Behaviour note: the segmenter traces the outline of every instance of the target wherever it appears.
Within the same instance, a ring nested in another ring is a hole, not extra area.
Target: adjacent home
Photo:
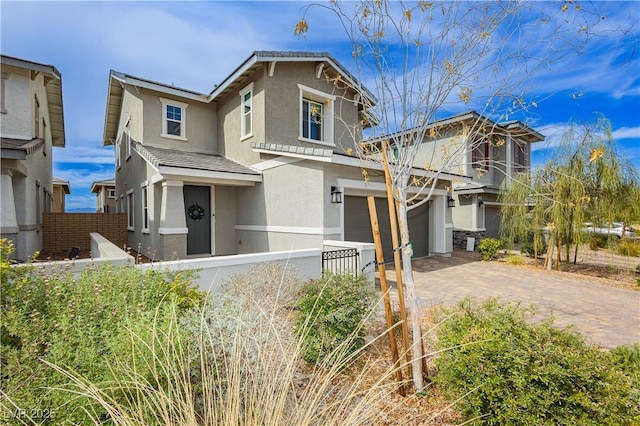
[[[381,169],[349,154],[361,139],[361,123],[368,123],[366,108],[376,99],[329,53],[305,52],[257,52],[253,53],[209,93],[200,93],[114,71],[110,72],[104,130],[104,145],[115,146],[115,184],[116,210],[128,214],[129,245],[149,257],[159,259],[248,253],[322,247],[324,240],[372,241],[366,196],[376,196],[383,235],[388,235],[384,177]],[[433,199],[411,212],[410,227],[415,256],[448,255],[452,252],[451,209],[447,208],[447,188],[452,185],[453,176],[443,172],[439,177]],[[433,172],[416,167],[412,172],[418,176],[432,176]],[[390,242],[385,242],[386,254],[391,255]],[[366,179],[362,177],[364,168],[369,168]]]
[[[66,195],[70,194],[71,190],[69,181],[53,177],[52,181],[53,187],[53,197],[52,201],[51,212],[56,213],[65,213],[66,209]]]
[[[451,173],[471,177],[466,182],[454,179],[449,202],[452,208],[452,216],[454,243],[456,247],[465,246],[467,238],[499,237],[500,217],[500,204],[498,197],[502,183],[517,173],[528,172],[531,164],[531,144],[543,141],[544,136],[530,127],[518,121],[496,122],[475,112],[471,111],[436,121],[428,127],[415,159],[414,165],[445,171]]]
[[[0,202],[1,219],[0,230],[2,237],[12,240],[15,247],[14,257],[19,260],[25,260],[35,252],[42,249],[42,214],[52,210],[53,189],[52,166],[52,147],[65,147],[65,136],[61,74],[55,67],[9,56],[1,55],[0,60],[1,77],[0,82]]]
[[[107,179],[109,180],[93,181],[91,188],[91,192],[96,194],[96,213],[116,213],[116,190],[115,179]]]

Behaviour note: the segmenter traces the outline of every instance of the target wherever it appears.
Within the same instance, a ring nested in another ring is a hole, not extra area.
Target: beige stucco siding
[[[33,109],[33,97],[30,84],[29,71],[23,70],[8,66],[2,66],[2,75],[9,75],[5,82],[5,104],[6,114],[0,114],[0,127],[3,137],[12,138],[29,139],[33,137],[33,124],[34,120]],[[40,100],[41,106],[46,98]]]
[[[213,221],[215,240],[214,246],[215,248],[215,255],[225,255],[236,254],[236,232],[235,228],[236,220],[236,188],[232,187],[216,186],[214,190],[215,192],[215,200],[214,204],[215,208]]]
[[[421,144],[414,160],[414,166],[434,170],[441,170],[445,172],[457,174],[466,174],[466,164],[471,162],[470,153],[467,152],[464,147],[465,138],[453,130],[437,140],[427,140]]]
[[[249,75],[238,84],[236,90],[232,90],[225,98],[215,100],[214,103],[217,107],[217,116],[219,120],[218,130],[218,153],[230,159],[245,165],[254,164],[260,160],[260,155],[252,151],[250,146],[251,142],[265,142],[265,104],[264,81],[264,70],[261,66],[256,72]],[[240,94],[249,84],[253,84],[252,115],[252,131],[250,137],[241,138],[241,101]]]

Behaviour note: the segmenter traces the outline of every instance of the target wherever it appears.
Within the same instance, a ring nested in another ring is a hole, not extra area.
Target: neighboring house
[[[235,254],[322,247],[325,240],[373,241],[365,196],[376,195],[387,256],[391,256],[383,174],[380,168],[373,167],[368,180],[362,178],[363,161],[347,154],[353,151],[354,139],[349,135],[358,123],[366,119],[363,104],[376,101],[366,90],[354,91],[360,85],[330,54],[302,52],[255,52],[209,94],[199,93],[113,71],[110,75],[103,144],[115,146],[117,210],[128,214],[129,245],[154,259],[183,258],[187,256]],[[413,212],[410,223],[415,256],[450,254],[452,244],[446,187],[451,185],[452,175],[441,174],[433,200]],[[433,174],[423,169],[414,169],[415,175]]]
[[[110,179],[108,180],[96,181],[92,183],[91,192],[96,194],[96,213],[117,213],[116,204],[116,190],[115,179]]]
[[[66,195],[71,193],[70,185],[68,181],[54,177],[52,180],[53,186],[53,198],[52,203],[51,212],[56,213],[65,213],[66,209],[65,205],[65,201]]]
[[[65,147],[65,139],[61,73],[53,66],[2,55],[0,59],[1,70],[0,91],[0,185],[1,236],[13,241],[15,248],[14,257],[19,260],[25,260],[35,252],[42,249],[42,214],[51,210],[53,194],[52,169],[52,147]]]
[[[498,197],[502,183],[517,173],[528,172],[531,164],[531,144],[545,140],[544,136],[528,126],[518,121],[497,123],[472,111],[437,121],[430,126],[428,133],[430,137],[423,141],[415,160],[414,165],[448,172],[470,177],[471,181],[459,182],[454,180],[452,188],[452,220],[454,228],[454,245],[458,247],[466,245],[466,237],[490,237],[499,238],[500,216],[500,205]],[[469,129],[482,127],[482,132]],[[468,138],[469,133],[476,136]]]

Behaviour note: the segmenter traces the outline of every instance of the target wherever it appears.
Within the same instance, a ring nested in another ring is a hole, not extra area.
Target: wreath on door
[[[199,203],[194,203],[189,207],[188,211],[188,215],[191,219],[196,220],[200,220],[204,218],[205,213],[205,209],[198,204]]]

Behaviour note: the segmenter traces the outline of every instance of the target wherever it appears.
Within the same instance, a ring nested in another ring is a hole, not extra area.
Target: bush
[[[89,418],[84,410],[89,402],[84,398],[75,397],[60,388],[69,388],[69,378],[52,368],[47,367],[43,362],[51,363],[98,383],[111,381],[119,374],[115,364],[131,362],[145,363],[133,349],[131,330],[143,337],[154,332],[152,324],[167,324],[164,320],[172,309],[183,312],[200,303],[204,295],[190,287],[190,272],[162,273],[154,271],[141,272],[137,268],[105,266],[86,270],[77,276],[66,273],[43,277],[31,266],[10,268],[3,247],[2,269],[1,344],[2,364],[2,391],[7,397],[0,404],[4,418],[9,419],[16,406],[28,413],[49,410],[48,414],[54,413],[53,423],[87,424]],[[105,412],[93,407],[102,416],[106,416]],[[123,396],[114,391],[112,398]]]
[[[342,363],[352,354],[359,350],[364,344],[364,334],[362,330],[362,322],[374,299],[374,290],[363,275],[356,277],[350,274],[337,275],[325,272],[320,280],[313,281],[302,287],[298,304],[300,315],[296,323],[296,332],[302,339],[301,354],[304,360],[313,365],[324,363],[329,364]],[[342,345],[347,345],[341,351],[337,349]]]
[[[502,243],[500,240],[492,238],[483,238],[478,245],[478,250],[481,255],[482,260],[494,260],[498,258],[498,252],[502,247]]]
[[[624,238],[619,240],[618,244],[616,245],[615,250],[618,254],[625,256],[636,257],[640,257],[640,239],[632,239]]]
[[[435,379],[451,398],[460,399],[456,405],[461,414],[468,419],[476,419],[478,424],[496,425],[513,424],[558,425],[614,425],[637,424],[640,414],[638,403],[637,378],[632,379],[629,374],[636,374],[640,365],[636,348],[631,354],[625,350],[613,351],[611,355],[596,346],[587,344],[581,336],[570,331],[555,329],[549,320],[533,326],[525,320],[532,312],[515,305],[501,305],[493,299],[480,305],[466,300],[443,312],[446,319],[437,331],[439,349],[444,350],[436,360],[437,373]]]
[[[526,255],[532,258],[535,254],[533,239],[536,238],[534,235],[530,235],[527,241],[522,243],[521,248],[521,253]],[[547,244],[542,236],[538,235],[537,238],[537,255],[539,256],[544,255],[547,251]]]
[[[518,255],[507,255],[506,258],[506,263],[510,264],[511,265],[523,265],[524,263],[524,259],[522,256]]]

